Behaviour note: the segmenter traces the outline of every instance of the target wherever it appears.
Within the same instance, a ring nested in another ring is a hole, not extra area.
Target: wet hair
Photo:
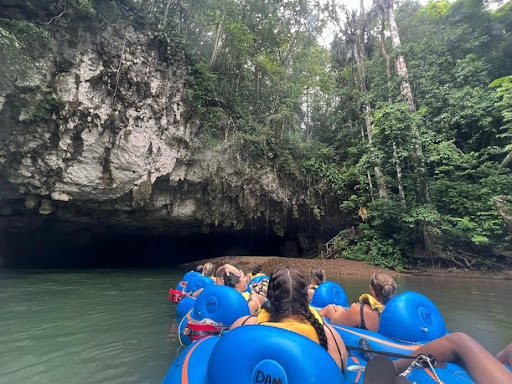
[[[397,285],[392,277],[385,273],[377,273],[373,274],[370,280],[370,284],[374,291],[377,299],[383,304],[386,304],[394,295],[397,289]]]
[[[324,327],[310,310],[308,298],[307,285],[305,279],[298,271],[282,267],[273,271],[270,276],[270,280],[268,288],[267,297],[269,303],[265,309],[270,313],[270,322],[278,322],[292,315],[301,315],[313,326],[317,333],[321,345],[324,349],[328,350],[327,338],[325,332]]]
[[[202,273],[203,269],[203,265],[199,265],[196,267],[196,271],[200,273]]]
[[[261,265],[257,264],[255,265],[254,265],[251,273],[253,276],[261,272],[262,270],[262,269]]]
[[[319,268],[314,268],[316,269],[311,270],[310,274],[311,280],[315,282],[316,285],[320,285],[321,283],[325,282],[326,278],[325,271]]]
[[[216,284],[224,285],[224,275],[227,272],[228,275],[232,273],[234,273],[234,271],[238,271],[238,268],[237,268],[232,265],[228,264],[224,264],[215,271],[215,280]]]
[[[202,272],[203,275],[209,277],[213,276],[213,274],[215,270],[215,268],[213,264],[208,262],[209,263],[204,264]]]
[[[230,287],[235,288],[235,286],[240,280],[240,275],[235,275],[232,271],[231,273],[227,272],[224,272],[223,277],[223,279],[224,285]]]

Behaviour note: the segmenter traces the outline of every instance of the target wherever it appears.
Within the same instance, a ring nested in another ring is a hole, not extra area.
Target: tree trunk
[[[171,2],[172,2],[172,0],[168,0],[165,10],[163,22],[163,25],[166,25],[167,21],[168,14]]]
[[[394,159],[397,176],[397,180],[399,193],[400,200],[403,206],[405,206],[406,200],[405,201],[405,196],[402,179],[402,171],[399,160],[397,151],[397,147],[395,142],[393,139],[392,143],[393,147],[393,157]]]
[[[396,69],[401,82],[401,92],[411,112],[415,112],[415,108],[413,95],[409,80],[407,67],[405,59],[401,51],[401,45],[398,28],[395,18],[394,11],[393,0],[381,0],[388,20],[392,44],[397,56],[396,63]],[[421,204],[427,204],[431,203],[426,176],[426,171],[424,163],[424,158],[418,128],[413,125],[411,129],[413,144],[414,165],[418,174],[418,183],[417,188],[418,202]],[[423,236],[424,248],[430,250],[431,244],[430,227],[426,222],[422,221],[419,226]]]
[[[406,62],[401,50],[401,45],[398,28],[394,15],[393,0],[384,0],[385,11],[388,21],[390,30],[392,45],[397,55],[396,63],[396,69],[401,82],[401,91],[405,101],[408,105],[411,112],[415,112],[415,107],[412,90],[409,81],[408,72]],[[414,146],[414,154],[416,169],[419,175],[418,195],[420,203],[430,203],[430,199],[428,187],[426,180],[426,172],[424,162],[424,158],[418,129],[413,125],[411,128]]]
[[[392,101],[390,89],[391,79],[391,70],[390,59],[385,46],[385,39],[384,35],[385,23],[385,19],[384,14],[382,18],[381,31],[381,51],[386,64],[387,84],[390,105]],[[399,160],[398,155],[397,148],[395,140],[392,140],[393,150],[393,157],[395,165],[397,176],[397,181],[399,193],[399,197],[402,204],[404,207],[406,202],[405,197],[402,178],[402,171]]]
[[[397,72],[399,76],[401,84],[400,83],[401,92],[411,111],[415,112],[415,105],[411,87],[409,81],[408,71],[405,59],[401,51],[401,43],[397,24],[395,18],[393,4],[393,0],[384,0],[386,3],[386,11],[391,37],[392,45],[397,55],[396,61],[395,63]]]
[[[362,94],[367,93],[366,82],[366,54],[364,48],[364,43],[365,23],[362,22],[355,38],[353,49],[354,56],[356,63],[356,67],[358,75],[358,86]],[[373,146],[373,125],[371,121],[371,105],[366,101],[363,110],[368,141],[370,151],[374,152],[375,150]],[[388,194],[387,189],[384,183],[384,177],[381,168],[381,159],[377,156],[374,168],[378,191],[381,198],[387,198]],[[360,0],[360,17],[363,19],[365,15],[363,0]]]
[[[381,160],[380,162],[380,157],[377,156],[377,163],[374,167],[375,176],[376,178],[378,191],[381,198],[386,198],[388,195],[387,189],[383,181],[384,177],[380,166]],[[372,152],[375,150],[373,146],[372,140],[373,134],[373,126],[371,120],[371,106],[366,102],[364,109],[364,115],[369,147]]]
[[[215,34],[214,45],[209,65],[210,70],[214,68],[217,59],[218,53],[220,47],[222,34],[223,30],[223,19],[221,19],[217,24]]]

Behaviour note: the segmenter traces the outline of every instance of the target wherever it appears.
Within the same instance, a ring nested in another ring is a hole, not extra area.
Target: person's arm
[[[203,291],[203,288],[198,289],[197,291],[193,292],[191,296],[195,298]]]
[[[315,292],[315,290],[311,288],[309,288],[307,292],[308,292],[308,302],[311,303],[313,296]]]
[[[434,356],[437,361],[446,362],[451,362],[461,364],[468,372],[476,384],[512,383],[512,373],[505,368],[494,356],[475,340],[463,333],[452,333],[428,343],[422,346],[410,355],[416,356],[420,354],[430,354]],[[412,361],[408,359],[399,359],[394,362],[397,373],[401,373],[407,369]]]
[[[360,316],[360,304],[354,303],[347,309],[340,306],[330,305],[324,308],[319,312],[321,316],[327,317],[334,323],[350,326],[359,326],[361,321]]]
[[[332,329],[328,324],[324,324],[325,332],[327,337],[328,345],[328,351],[331,356],[336,362],[339,367],[344,369],[347,365],[347,352],[346,347],[343,341],[338,332]]]
[[[249,308],[251,313],[255,313],[262,305],[266,300],[266,296],[262,295],[263,294],[252,293],[248,301]]]

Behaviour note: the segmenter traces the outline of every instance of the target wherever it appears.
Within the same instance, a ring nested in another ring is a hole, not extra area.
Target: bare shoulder
[[[344,343],[341,337],[336,330],[334,330],[329,324],[324,324],[324,326],[329,348],[329,353],[333,358],[336,362],[340,368],[346,366],[347,362],[347,351]]]
[[[346,309],[345,313],[348,315],[359,314],[360,306],[360,304],[358,303],[353,303]]]
[[[235,321],[231,326],[230,329],[233,329],[243,325],[257,324],[257,318],[254,316],[243,316]]]

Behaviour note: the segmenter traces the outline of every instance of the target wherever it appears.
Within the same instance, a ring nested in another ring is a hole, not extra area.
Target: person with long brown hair
[[[310,283],[308,286],[308,295],[309,301],[310,303],[312,299],[316,289],[317,289],[319,285],[326,281],[326,275],[324,270],[319,268],[316,268],[310,271]]]
[[[219,284],[219,277],[222,276],[221,285],[229,286],[240,292],[247,301],[249,306],[250,313],[253,313],[258,310],[266,299],[265,294],[265,290],[261,289],[258,289],[254,292],[248,292],[246,291],[249,281],[249,277],[240,269],[229,264],[225,264],[216,271],[217,284]],[[260,284],[263,285],[264,281]]]
[[[346,364],[347,358],[346,348],[339,334],[326,324],[324,324],[322,319],[309,305],[306,279],[297,271],[282,266],[271,273],[267,293],[268,303],[263,306],[258,315],[253,315],[240,318],[232,325],[231,329],[244,325],[253,324],[261,324],[286,329],[303,335],[320,344],[331,356],[342,370]]]
[[[339,324],[356,327],[373,331],[377,331],[380,320],[380,315],[384,309],[386,304],[395,294],[397,286],[393,278],[387,274],[383,273],[375,273],[370,280],[370,294],[364,294],[360,296],[358,303],[354,303],[347,309],[340,306],[332,305],[328,305],[319,311],[320,315],[328,318],[333,322]]]

